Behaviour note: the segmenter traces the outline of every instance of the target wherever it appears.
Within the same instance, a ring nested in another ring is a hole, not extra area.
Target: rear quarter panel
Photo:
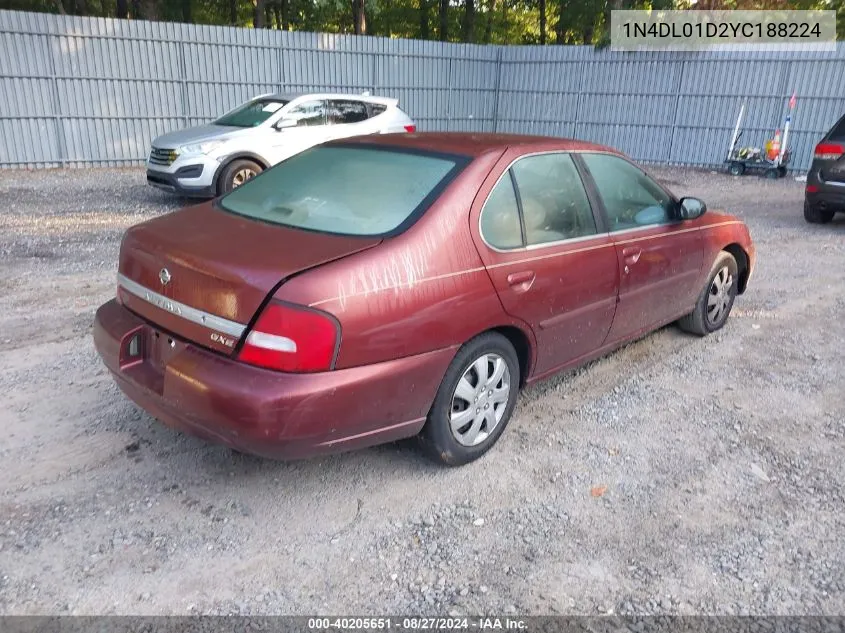
[[[341,323],[342,339],[336,365],[338,369],[380,362],[460,345],[481,332],[498,326],[517,326],[530,337],[530,329],[505,314],[471,237],[468,216],[479,185],[502,153],[496,152],[478,157],[450,184],[439,198],[410,229],[372,249],[320,267],[293,278],[280,287],[275,297],[331,312]]]

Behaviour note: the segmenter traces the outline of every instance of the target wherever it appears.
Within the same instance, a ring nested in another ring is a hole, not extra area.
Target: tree
[[[352,9],[354,32],[357,35],[366,35],[367,29],[364,0],[352,0]]]
[[[495,11],[495,0],[488,0],[486,11],[487,17],[485,25],[483,40],[482,40],[484,44],[489,44],[491,41]]]
[[[473,38],[475,19],[475,4],[474,0],[465,0],[465,5],[464,14],[462,22],[462,40],[465,42],[472,42]]]
[[[546,27],[547,17],[546,13],[547,9],[546,0],[539,0],[540,20],[539,19],[540,27],[540,44],[545,46],[546,42]]]
[[[448,12],[449,0],[439,0],[439,37],[440,41],[448,41]]]
[[[136,19],[151,20],[158,20],[158,7],[157,0],[132,0],[132,18]]]
[[[429,39],[429,0],[419,0],[419,38],[425,40]]]
[[[265,0],[253,0],[253,24],[254,28],[264,28],[266,23]]]

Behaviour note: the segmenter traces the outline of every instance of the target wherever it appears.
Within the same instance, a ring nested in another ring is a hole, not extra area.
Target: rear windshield
[[[828,138],[831,139],[841,140],[845,139],[845,116],[843,116],[833,127],[828,134]]]
[[[258,126],[289,102],[288,101],[272,98],[260,98],[249,102],[232,111],[215,121],[216,124],[223,126],[241,127],[245,128]]]
[[[313,148],[284,161],[234,190],[218,202],[223,209],[268,223],[334,234],[369,236],[387,235],[403,229],[422,213],[464,166],[466,159],[454,156],[414,152],[385,148],[338,146],[322,146]]]

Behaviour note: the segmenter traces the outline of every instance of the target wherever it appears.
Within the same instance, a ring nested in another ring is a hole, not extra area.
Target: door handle
[[[508,284],[512,286],[517,290],[523,292],[529,290],[535,278],[535,273],[532,271],[521,271],[523,272],[513,273],[508,275],[507,280]]]
[[[639,247],[627,247],[623,249],[622,254],[626,265],[632,265],[637,263],[642,253],[642,249]]]

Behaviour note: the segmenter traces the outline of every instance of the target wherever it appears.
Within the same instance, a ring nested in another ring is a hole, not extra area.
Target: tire
[[[418,440],[423,450],[433,461],[450,466],[464,465],[481,457],[494,445],[503,432],[509,421],[516,403],[520,380],[519,360],[513,346],[503,335],[489,331],[469,341],[459,350],[445,374]],[[501,373],[496,383],[487,383],[488,389],[478,390],[479,369],[483,362],[485,367],[490,380],[495,380],[495,373]],[[459,420],[453,429],[452,418]],[[500,392],[507,385],[507,393]],[[462,391],[466,397],[462,398],[458,391]],[[459,389],[459,383],[464,385],[465,389]],[[472,415],[473,406],[478,414]]]
[[[781,166],[777,168],[779,178],[783,178],[787,175],[788,171],[786,167],[785,166]]]
[[[680,319],[677,324],[684,331],[701,336],[709,334],[722,328],[727,320],[737,294],[738,286],[738,266],[734,256],[722,250],[717,257],[708,276],[707,281],[698,298],[694,311]]]
[[[736,161],[732,161],[729,166],[728,171],[731,175],[740,176],[744,174],[745,170],[745,166],[743,163]]]
[[[811,205],[809,201],[805,200],[804,207],[804,218],[808,223],[817,224],[824,224],[830,222],[836,213],[833,211],[820,209]]]
[[[764,171],[763,176],[767,179],[778,179],[780,176],[779,172],[777,168],[768,168]]]
[[[261,173],[263,169],[259,164],[251,160],[245,159],[237,159],[228,165],[221,174],[218,183],[218,195],[228,193],[241,184]]]

